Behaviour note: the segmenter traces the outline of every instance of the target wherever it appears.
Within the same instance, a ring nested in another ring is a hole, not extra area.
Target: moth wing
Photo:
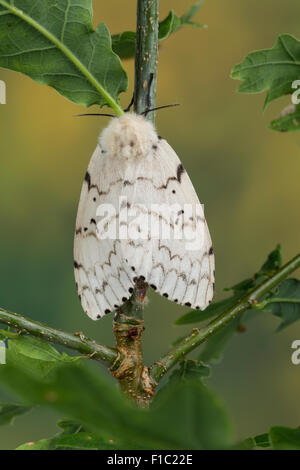
[[[114,310],[130,297],[129,291],[133,288],[132,275],[123,259],[119,238],[99,237],[98,220],[102,215],[100,231],[110,233],[114,231],[118,217],[119,197],[123,183],[123,170],[119,162],[115,162],[108,153],[103,153],[98,143],[90,161],[82,188],[77,215],[74,245],[74,264],[75,278],[79,297],[83,308],[89,317],[96,319]]]
[[[127,226],[130,232],[128,236],[121,240],[122,253],[125,260],[136,279],[141,278],[162,295],[180,304],[185,305],[198,309],[204,309],[210,302],[213,296],[214,276],[214,258],[211,239],[202,207],[189,177],[185,171],[178,157],[166,140],[160,139],[152,148],[151,152],[134,167],[129,167],[126,179],[128,184],[122,187],[122,196],[127,203],[129,214]],[[157,237],[157,227],[160,231]]]

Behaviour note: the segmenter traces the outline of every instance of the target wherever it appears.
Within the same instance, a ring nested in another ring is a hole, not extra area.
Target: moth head
[[[100,146],[105,152],[109,153],[111,157],[116,157],[124,159],[129,159],[140,158],[149,154],[152,146],[157,140],[157,136],[153,125],[142,116],[132,113],[127,113],[119,117],[113,118],[107,127],[102,132],[100,136]]]

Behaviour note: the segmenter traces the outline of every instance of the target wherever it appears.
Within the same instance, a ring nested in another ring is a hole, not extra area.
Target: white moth
[[[132,113],[127,113],[120,117],[113,118],[101,134],[96,148],[88,167],[82,189],[77,216],[74,249],[74,265],[77,290],[84,311],[93,319],[101,318],[105,314],[115,310],[129,299],[138,280],[142,280],[159,293],[170,300],[189,307],[203,310],[212,301],[214,284],[214,255],[210,236],[202,208],[190,179],[176,154],[167,141],[158,136],[152,124],[143,117]]]

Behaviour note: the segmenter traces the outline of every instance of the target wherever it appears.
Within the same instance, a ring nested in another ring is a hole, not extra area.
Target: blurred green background
[[[181,107],[157,113],[157,126],[159,131],[177,151],[192,179],[206,212],[216,254],[216,299],[223,298],[222,288],[227,287],[254,273],[278,242],[282,243],[284,262],[299,250],[299,208],[300,134],[278,134],[267,129],[267,124],[289,102],[288,98],[275,102],[262,114],[264,95],[240,95],[235,92],[239,83],[229,78],[231,68],[252,50],[272,47],[279,33],[290,33],[299,38],[300,5],[298,0],[207,0],[197,15],[197,20],[208,25],[208,29],[185,28],[161,44],[157,105],[180,102]],[[84,174],[101,128],[106,125],[107,119],[75,118],[71,115],[85,110],[61,98],[55,91],[14,72],[0,70],[0,78],[7,83],[7,105],[0,105],[0,218],[1,222],[0,265],[0,306],[72,332],[80,330],[104,343],[113,344],[111,315],[98,322],[93,322],[83,315],[75,290],[72,264],[73,235],[78,199]],[[237,438],[245,437],[266,431],[270,425],[300,426],[300,366],[293,366],[290,360],[292,340],[300,338],[300,323],[278,334],[273,334],[278,321],[265,315],[249,325],[246,332],[235,336],[226,351],[223,362],[214,367],[212,382],[232,414]],[[170,342],[191,329],[172,326],[174,320],[187,310],[150,293],[150,303],[146,310],[146,329],[144,337],[145,361],[152,361],[165,351]],[[55,417],[46,411],[38,410],[17,420],[14,426],[0,427],[0,449],[6,449],[53,434],[55,430]],[[94,26],[103,20],[113,33],[135,28],[135,2],[94,0]],[[179,15],[187,10],[193,0],[161,0],[161,19],[173,8]],[[124,107],[131,99],[133,83],[133,61],[124,61],[130,80],[129,91],[120,98]]]

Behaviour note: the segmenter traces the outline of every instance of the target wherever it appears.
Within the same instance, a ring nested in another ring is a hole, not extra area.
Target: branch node
[[[112,365],[110,369],[111,375],[115,378],[119,380],[123,379],[129,376],[130,376],[132,368],[134,367],[134,361],[133,354],[129,352],[127,348],[123,347],[117,347],[118,355],[116,359]]]

